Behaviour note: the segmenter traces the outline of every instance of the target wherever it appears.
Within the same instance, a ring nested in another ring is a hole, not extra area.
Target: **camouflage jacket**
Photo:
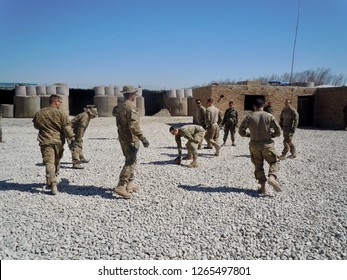
[[[202,126],[198,125],[185,125],[178,129],[179,133],[175,136],[175,140],[177,144],[178,152],[181,156],[182,151],[182,147],[181,136],[189,140],[187,141],[195,141],[200,142],[205,132],[205,130]],[[195,137],[198,133],[199,134],[201,135],[201,139],[195,139]]]
[[[237,126],[238,124],[238,112],[234,109],[235,108],[231,109],[230,108],[225,111],[222,123],[222,125],[226,124],[228,125]]]
[[[239,128],[239,134],[243,137],[250,137],[251,141],[266,141],[272,138],[277,137],[281,135],[281,129],[275,118],[272,114],[262,111],[255,111],[246,116]],[[249,132],[245,131],[249,128]]]
[[[139,114],[137,110],[132,101],[126,100],[120,104],[113,109],[113,114],[116,118],[119,139],[124,141],[135,142],[141,141],[145,138],[140,128]]]
[[[35,128],[39,130],[37,139],[40,145],[61,144],[65,144],[65,137],[69,140],[73,139],[75,135],[72,129],[71,124],[67,115],[58,109],[50,106],[44,108],[37,112],[32,120]]]
[[[205,107],[201,106],[199,109],[197,106],[196,111],[196,119],[195,117],[196,124],[203,126],[207,125],[206,124],[206,111]]]
[[[76,141],[81,141],[89,124],[90,120],[90,118],[87,112],[83,112],[79,114],[72,119],[71,122],[75,136]]]
[[[297,111],[294,108],[290,107],[282,110],[280,117],[280,124],[281,128],[291,128],[289,129],[295,128],[298,126],[299,120],[299,115]]]
[[[206,124],[207,128],[209,128],[214,124],[218,124],[219,126],[222,122],[222,115],[219,109],[213,105],[206,109]]]

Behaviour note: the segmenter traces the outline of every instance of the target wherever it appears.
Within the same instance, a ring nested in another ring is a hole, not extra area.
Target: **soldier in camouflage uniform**
[[[288,157],[293,159],[296,158],[296,149],[294,144],[292,141],[294,134],[299,122],[299,115],[297,111],[292,107],[292,103],[290,99],[285,100],[285,107],[282,111],[280,117],[280,125],[283,131],[284,140],[283,141],[284,147],[281,156],[278,158],[283,161],[286,157],[287,152],[290,150],[291,155]]]
[[[217,107],[215,107],[213,103],[213,99],[208,99],[207,102],[208,106],[206,110],[206,128],[205,139],[209,146],[210,145],[214,146],[216,151],[215,155],[218,156],[220,151],[220,146],[218,143],[219,133],[220,129],[219,127],[222,121],[222,115],[220,111]]]
[[[41,150],[41,152],[46,171],[46,179],[47,187],[51,189],[51,193],[54,195],[58,193],[57,184],[57,176],[59,172],[59,166],[64,150],[63,148],[66,137],[70,143],[71,148],[76,145],[72,128],[68,117],[66,114],[59,110],[62,104],[62,100],[60,96],[56,95],[51,95],[49,99],[50,106],[42,109],[35,114],[33,121],[34,127],[39,130],[37,139],[38,139]]]
[[[82,169],[85,168],[79,164],[84,163],[88,163],[89,161],[84,157],[83,152],[83,139],[82,139],[89,124],[90,120],[98,116],[97,108],[93,105],[90,105],[85,108],[83,112],[74,117],[71,121],[72,126],[75,134],[76,146],[71,150],[72,154],[73,168],[76,169]]]
[[[205,129],[206,129],[206,120],[205,122],[206,116],[206,108],[201,105],[201,101],[202,100],[198,99],[196,101],[197,108],[196,110],[195,121],[194,123],[201,126]],[[198,145],[198,149],[202,149],[201,148],[203,140],[202,138],[201,141]],[[210,148],[212,149],[211,145]]]
[[[115,107],[112,114],[115,116],[118,130],[118,135],[122,150],[125,157],[125,163],[121,171],[118,184],[114,189],[113,193],[119,195],[124,198],[127,199],[131,198],[131,193],[135,192],[139,189],[138,185],[134,183],[134,175],[137,158],[137,153],[140,146],[139,142],[141,141],[146,149],[149,145],[149,142],[144,136],[140,128],[139,117],[138,111],[134,105],[137,90],[136,90],[131,86],[124,86],[122,91],[125,99],[122,103]]]
[[[179,128],[172,127],[171,126],[169,130],[171,134],[175,136],[175,142],[176,140],[179,156],[179,158],[181,158],[182,152],[182,148],[181,137],[188,139],[186,145],[188,152],[187,156],[184,157],[183,160],[188,160],[192,159],[193,161],[187,166],[192,168],[194,167],[198,167],[198,156],[197,149],[198,151],[198,146],[202,139],[204,138],[205,130],[202,126],[198,125],[186,125]]]
[[[279,169],[279,161],[275,147],[274,141],[270,138],[278,137],[281,133],[281,129],[274,116],[268,113],[263,111],[264,101],[259,98],[255,100],[254,111],[244,119],[239,128],[239,134],[243,137],[250,137],[249,147],[251,155],[251,160],[255,167],[255,177],[261,186],[258,191],[262,194],[266,192],[265,187],[266,181],[273,187],[275,191],[280,192],[281,190],[280,186],[277,180]],[[264,160],[270,165],[267,180],[264,170]],[[249,129],[249,132],[246,130]]]
[[[264,111],[269,113],[272,114],[272,110],[273,112],[271,102],[267,102],[269,103],[264,107]]]
[[[236,146],[235,143],[235,134],[236,128],[238,124],[238,113],[234,107],[234,102],[232,101],[229,102],[229,107],[225,112],[222,123],[222,126],[224,126],[224,130],[223,145],[225,145],[228,137],[229,131],[231,135],[232,146]]]

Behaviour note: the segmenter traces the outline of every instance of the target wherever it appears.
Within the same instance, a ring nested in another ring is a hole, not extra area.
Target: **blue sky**
[[[162,89],[183,88],[210,83],[214,80],[237,79],[252,79],[260,76],[290,72],[298,6],[300,0],[177,0],[171,1],[157,0],[0,0],[0,82],[35,82],[39,84],[65,83],[72,87],[90,88],[99,85],[122,85],[127,84],[140,85],[149,89]],[[302,0],[294,68],[294,73],[309,69],[328,68],[334,73],[347,75],[347,0]]]

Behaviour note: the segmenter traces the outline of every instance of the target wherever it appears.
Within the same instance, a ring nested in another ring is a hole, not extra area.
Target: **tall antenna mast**
[[[293,71],[294,65],[295,54],[296,44],[297,36],[299,23],[300,9],[301,4],[301,0],[299,2],[299,3],[297,15],[296,29],[295,34],[294,44],[293,49],[292,58],[291,71],[289,83],[291,86],[292,80]]]

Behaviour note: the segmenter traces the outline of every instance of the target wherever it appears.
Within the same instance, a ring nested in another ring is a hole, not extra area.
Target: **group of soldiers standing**
[[[207,149],[215,149],[215,156],[219,156],[221,148],[218,142],[220,127],[224,127],[223,145],[225,145],[230,132],[232,146],[236,146],[235,141],[235,133],[238,126],[240,135],[244,137],[251,137],[249,146],[252,161],[255,166],[255,177],[260,185],[259,193],[265,193],[265,186],[266,182],[277,191],[282,191],[278,182],[279,160],[285,159],[287,152],[291,152],[290,158],[296,158],[295,146],[292,141],[293,136],[298,123],[298,113],[291,105],[291,100],[286,100],[285,107],[282,111],[279,124],[272,114],[264,111],[264,100],[256,99],[253,107],[254,111],[245,117],[239,127],[238,113],[234,106],[233,100],[229,102],[229,107],[225,112],[223,118],[221,112],[214,104],[212,99],[207,99],[207,108],[202,107],[201,100],[196,100],[197,112],[194,124],[186,125],[182,127],[170,127],[169,132],[175,136],[179,156],[175,161],[180,164],[182,160],[192,160],[188,167],[198,167],[198,150],[201,149],[203,140],[207,141]],[[43,162],[45,166],[47,187],[54,195],[58,193],[57,178],[59,173],[60,163],[64,150],[64,144],[66,138],[72,155],[73,169],[83,169],[82,163],[89,162],[83,155],[83,137],[91,119],[97,117],[98,113],[95,106],[87,106],[84,112],[78,115],[70,121],[67,115],[60,110],[62,103],[61,97],[57,95],[51,95],[49,100],[50,106],[40,110],[33,119],[34,127],[39,130],[38,137]],[[141,141],[144,147],[149,147],[149,142],[141,131],[138,112],[134,104],[137,90],[131,86],[123,86],[124,101],[113,109],[113,114],[116,118],[119,140],[125,160],[124,165],[120,173],[118,183],[113,191],[114,195],[127,199],[131,198],[133,192],[139,191],[140,186],[135,183],[135,168]],[[280,136],[282,128],[284,139],[284,148],[280,157],[278,157],[272,138]],[[182,158],[182,137],[186,138],[187,155]],[[270,165],[267,177],[264,171],[264,159]]]
[[[285,100],[285,106],[280,115],[280,122],[278,123],[272,113],[271,101],[265,106],[264,101],[259,98],[255,100],[252,113],[245,117],[240,126],[239,127],[238,112],[234,107],[234,101],[229,101],[229,108],[225,111],[223,119],[219,109],[215,107],[212,99],[207,99],[207,108],[202,107],[200,98],[196,100],[197,109],[195,119],[195,124],[181,127],[170,127],[169,132],[174,135],[177,144],[179,156],[175,160],[176,164],[180,164],[182,159],[185,160],[194,159],[187,167],[197,167],[198,149],[201,149],[202,140],[205,139],[208,145],[204,148],[210,149],[213,146],[216,150],[215,156],[219,155],[221,147],[218,142],[219,132],[221,125],[224,129],[223,145],[225,145],[230,132],[232,146],[236,146],[235,141],[235,133],[238,126],[239,128],[238,132],[243,137],[250,137],[249,147],[251,155],[251,160],[255,167],[255,177],[260,185],[259,192],[263,195],[266,191],[266,182],[278,192],[281,191],[280,185],[277,179],[279,170],[279,161],[285,159],[289,150],[291,154],[289,158],[296,159],[296,151],[295,146],[292,141],[294,133],[299,121],[299,116],[297,111],[293,108],[289,99]],[[281,156],[277,155],[273,138],[281,135],[281,130],[283,130],[284,142],[283,140],[284,147]],[[182,158],[182,151],[181,136],[188,140],[186,145],[188,154]],[[268,176],[265,175],[264,166],[264,159],[269,165],[269,169]]]

